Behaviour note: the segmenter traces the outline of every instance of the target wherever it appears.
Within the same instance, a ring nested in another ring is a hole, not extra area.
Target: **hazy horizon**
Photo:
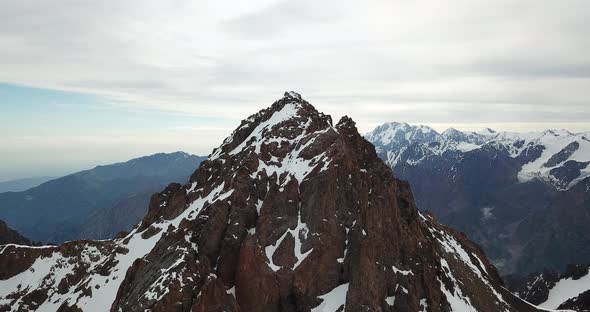
[[[12,176],[8,175],[0,176],[0,182],[24,179],[37,178],[52,177],[56,178],[84,170],[88,170],[100,165],[107,165],[126,161],[143,156],[147,156],[159,153],[165,153],[184,152],[199,156],[207,156],[211,153],[213,149],[220,145],[223,139],[220,139],[218,143],[210,148],[207,152],[200,153],[186,150],[176,149],[157,151],[159,150],[149,151],[143,154],[132,151],[126,157],[122,156],[118,158],[84,159],[80,159],[79,163],[76,163],[70,166],[58,167],[51,165],[44,168],[43,167],[31,168],[35,172],[28,176],[25,172],[31,172],[26,170],[20,171],[15,171],[16,174]],[[574,128],[558,127],[551,127],[543,128],[542,126],[547,124],[539,124],[529,128],[524,131],[519,131],[520,128],[508,129],[501,128],[502,124],[480,124],[476,125],[468,124],[430,124],[418,123],[395,120],[391,120],[383,123],[392,122],[405,122],[413,126],[421,125],[430,127],[440,133],[450,128],[454,128],[461,131],[471,131],[476,132],[488,128],[500,132],[504,131],[511,132],[534,132],[553,129],[564,129],[574,133],[590,133],[588,130],[575,131]],[[363,135],[381,124],[365,131],[360,131]],[[234,128],[228,130],[227,135],[230,135]],[[237,129],[239,122],[235,126]],[[568,126],[568,124],[563,124],[563,126]],[[480,128],[472,128],[476,126]]]

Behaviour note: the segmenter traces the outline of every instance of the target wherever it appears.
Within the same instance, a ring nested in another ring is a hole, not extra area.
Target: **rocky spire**
[[[267,108],[249,117],[200,166],[186,185],[172,184],[152,198],[147,216],[128,236],[100,242],[73,242],[67,247],[55,248],[41,256],[24,247],[11,247],[0,252],[0,266],[15,260],[15,254],[30,261],[11,272],[13,280],[0,281],[0,301],[16,309],[39,308],[72,308],[119,311],[209,311],[213,308],[224,311],[515,311],[527,306],[503,289],[498,275],[478,247],[459,234],[438,224],[431,216],[421,215],[416,208],[409,185],[394,178],[389,168],[377,157],[374,147],[360,136],[352,119],[344,116],[334,128],[330,117],[321,113],[293,91]],[[34,272],[39,279],[29,277]]]

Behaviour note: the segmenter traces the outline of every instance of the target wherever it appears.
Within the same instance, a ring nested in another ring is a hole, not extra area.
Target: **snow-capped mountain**
[[[538,179],[551,184],[559,190],[566,190],[590,175],[590,133],[572,133],[566,130],[548,130],[541,132],[522,133],[508,132],[497,132],[488,128],[478,132],[465,132],[450,128],[440,134],[433,129],[423,125],[413,126],[403,123],[391,122],[380,126],[364,136],[376,146],[377,150],[390,166],[395,167],[400,160],[412,165],[417,165],[427,157],[459,152],[464,153],[479,149],[493,149],[515,160],[520,167],[517,176],[518,182],[527,182],[533,179]],[[416,143],[421,145],[422,153],[420,158],[414,157],[412,146]]]
[[[59,246],[31,247],[5,244],[0,250],[0,311],[58,311],[72,310],[95,311],[377,311],[538,311],[535,307],[521,300],[503,288],[500,278],[481,250],[462,234],[439,224],[431,215],[419,213],[408,184],[393,177],[390,169],[378,157],[373,146],[359,135],[353,121],[345,116],[334,126],[330,117],[320,113],[297,93],[290,92],[269,107],[248,118],[202,163],[186,185],[172,184],[151,199],[148,215],[128,235],[101,241],[72,241]]]
[[[563,274],[552,272],[546,272],[531,276],[526,284],[519,290],[518,295],[530,302],[537,304],[541,307],[547,309],[565,309],[579,311],[586,311],[590,310],[590,269],[589,265],[570,265]]]
[[[579,263],[587,261],[590,250],[590,226],[577,223],[589,221],[590,197],[590,136],[587,132],[575,134],[564,130],[550,130],[532,133],[497,132],[488,128],[478,132],[463,132],[452,128],[440,133],[425,126],[413,126],[403,123],[386,123],[364,136],[376,146],[377,153],[393,169],[394,175],[411,183],[419,208],[431,211],[444,223],[465,232],[484,248],[493,261],[503,273],[528,273],[548,268],[558,270],[570,263]],[[568,217],[557,213],[562,209],[569,209]],[[553,223],[548,219],[548,215],[555,216]],[[563,235],[570,238],[564,241]]]

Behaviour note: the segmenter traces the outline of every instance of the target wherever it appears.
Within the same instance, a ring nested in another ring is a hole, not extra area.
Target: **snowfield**
[[[580,294],[590,289],[590,273],[576,280],[571,278],[561,279],[554,287],[550,289],[547,301],[544,302],[539,305],[540,307],[548,309],[557,309],[561,304],[570,299],[576,297]]]

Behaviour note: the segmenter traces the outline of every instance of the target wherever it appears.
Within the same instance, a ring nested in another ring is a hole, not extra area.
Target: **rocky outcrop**
[[[32,245],[31,241],[16,231],[10,228],[4,221],[0,220],[0,245],[9,244]]]
[[[200,166],[186,185],[173,184],[152,197],[148,214],[132,232],[117,239],[98,242],[72,242],[77,252],[67,253],[60,249],[52,249],[43,255],[33,255],[33,249],[18,249],[34,263],[14,270],[9,279],[0,280],[0,301],[8,311],[42,307],[48,309],[63,307],[92,311],[333,311],[531,311],[536,309],[506,291],[496,271],[478,246],[472,243],[462,234],[439,224],[431,215],[420,213],[416,207],[409,185],[393,177],[389,168],[378,157],[373,146],[360,136],[353,121],[345,116],[334,126],[330,117],[319,112],[296,93],[290,92],[269,107],[246,119]],[[67,272],[75,271],[76,265],[80,274],[70,278],[66,286],[59,288]],[[0,266],[13,260],[13,254],[0,251]],[[26,297],[38,293],[34,307],[25,301]]]

